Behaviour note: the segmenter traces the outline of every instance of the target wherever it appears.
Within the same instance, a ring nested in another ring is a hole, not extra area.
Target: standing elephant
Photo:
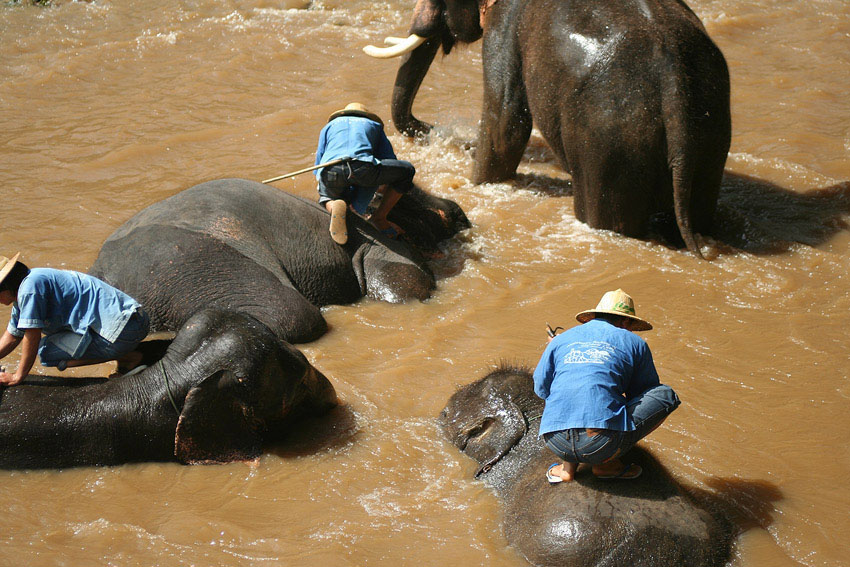
[[[328,212],[316,204],[260,183],[237,179],[223,179],[200,184],[145,208],[116,230],[104,243],[90,273],[129,294],[144,305],[151,318],[151,331],[176,330],[193,314],[207,305],[245,312],[268,326],[283,340],[295,343],[313,341],[328,330],[319,308],[326,305],[351,303],[366,295],[388,301],[428,298],[435,285],[434,278],[421,256],[403,242],[387,239],[361,217],[348,215],[350,239],[345,246],[339,246],[328,236]],[[431,242],[463,228],[466,218],[455,203],[429,196],[416,190],[414,203],[437,209],[421,208],[422,227],[404,221],[411,203],[399,207],[396,218],[410,230],[411,240]]]
[[[177,460],[185,464],[250,460],[260,456],[262,443],[282,438],[294,418],[322,414],[338,404],[332,384],[308,362],[301,352],[278,339],[266,326],[244,314],[204,309],[187,322],[159,360],[138,373],[111,379],[50,378],[28,377],[22,384],[4,389],[0,403],[0,468],[60,468],[84,465],[111,465],[128,462]]]
[[[412,103],[440,45],[447,54],[456,42],[469,43],[483,37],[484,95],[473,177],[475,183],[503,181],[514,175],[530,136],[533,120],[573,182],[576,217],[592,227],[613,230],[632,237],[645,237],[651,217],[657,213],[674,215],[686,247],[700,255],[694,232],[707,232],[712,224],[731,134],[729,73],[724,58],[695,14],[681,0],[631,0],[620,2],[595,0],[417,0],[409,39],[387,38],[394,47],[365,49],[378,58],[405,54],[396,76],[391,112],[397,128],[408,135],[428,131],[430,126],[412,117]]]
[[[502,367],[457,391],[440,414],[439,423],[450,442],[481,465],[477,474],[505,500],[504,530],[507,538],[533,565],[559,567],[607,567],[612,565],[722,567],[730,557],[733,531],[730,523],[718,514],[709,512],[692,502],[648,453],[636,448],[628,454],[645,470],[641,478],[625,482],[598,480],[588,471],[579,472],[574,482],[550,485],[544,476],[553,456],[537,436],[544,403],[534,393],[532,375],[528,370]]]

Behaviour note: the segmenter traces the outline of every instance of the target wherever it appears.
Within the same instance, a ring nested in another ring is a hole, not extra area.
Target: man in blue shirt
[[[382,119],[358,103],[350,103],[343,109],[333,113],[320,133],[316,155],[315,166],[342,158],[345,162],[315,170],[318,181],[319,202],[331,213],[330,233],[335,242],[343,244],[347,243],[346,214],[349,205],[360,214],[364,214],[376,191],[382,191],[382,198],[379,207],[369,218],[370,222],[387,235],[394,238],[400,233],[400,228],[387,220],[387,215],[403,194],[411,190],[415,169],[410,162],[398,160],[389,141],[384,132]]]
[[[534,392],[546,402],[540,425],[540,434],[549,448],[565,462],[551,465],[546,476],[551,484],[573,480],[579,463],[591,463],[593,473],[600,479],[635,479],[643,472],[637,464],[626,465],[618,458],[661,424],[680,403],[673,389],[660,384],[648,344],[633,332],[649,330],[653,327],[646,321],[636,316],[632,298],[620,289],[605,294],[596,308],[579,313],[576,317],[581,324],[555,336],[550,333],[550,341],[534,372]]]
[[[11,318],[7,328],[0,339],[0,360],[11,353],[20,344],[23,348],[16,372],[12,374],[0,369],[0,384],[15,385],[28,375],[38,353],[44,366],[53,366],[63,371],[67,367],[95,364],[117,360],[119,374],[128,371],[140,363],[143,355],[135,349],[148,332],[150,320],[139,303],[119,290],[94,277],[79,272],[41,268],[30,269],[18,260],[20,253],[10,259],[0,256],[0,303],[12,306]]]

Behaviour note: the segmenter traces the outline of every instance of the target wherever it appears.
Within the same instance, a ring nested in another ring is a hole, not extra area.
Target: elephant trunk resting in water
[[[198,185],[145,208],[117,229],[104,243],[90,273],[125,292],[141,302],[151,317],[151,331],[175,330],[197,310],[210,306],[245,312],[268,326],[283,340],[294,343],[314,341],[328,330],[320,306],[351,303],[366,295],[377,299],[398,302],[410,299],[427,299],[435,285],[434,277],[423,258],[403,242],[386,239],[368,222],[355,215],[348,215],[349,241],[344,247],[333,242],[328,233],[328,213],[317,204],[260,183],[238,179],[222,179]],[[436,245],[435,238],[445,238],[468,226],[467,218],[455,203],[414,190],[397,204],[390,219],[409,231],[411,239]]]
[[[411,42],[396,75],[391,111],[396,128],[409,135],[427,131],[431,127],[412,116],[412,103],[440,45],[447,54],[456,42],[469,43],[483,37],[484,94],[473,176],[474,183],[503,181],[514,175],[532,131],[532,118],[564,169],[572,175],[576,217],[592,227],[613,230],[629,236],[644,238],[654,215],[674,215],[686,247],[700,255],[694,232],[707,233],[711,228],[731,135],[729,74],[724,58],[695,14],[680,0],[603,1],[521,0],[417,0],[410,32],[427,40]],[[390,48],[392,56],[405,50]]]
[[[595,479],[593,475],[578,475],[574,482],[549,485],[544,476],[553,456],[537,436],[544,403],[534,394],[532,375],[528,370],[503,367],[458,390],[440,414],[439,423],[450,442],[480,464],[478,475],[505,500],[505,532],[507,539],[534,565],[558,567],[606,567],[618,565],[720,567],[729,559],[733,529],[725,519],[698,506],[683,493],[655,459],[640,449],[632,449],[628,455],[645,469],[641,478],[623,483]]]
[[[243,314],[206,309],[192,317],[179,332],[160,361],[136,374],[110,379],[27,379],[20,385],[4,389],[0,403],[0,468],[49,468],[85,465],[108,465],[129,462],[174,460],[187,464],[254,459],[261,454],[261,443],[279,438],[294,418],[326,412],[338,403],[332,384],[296,349],[278,339],[266,326]]]

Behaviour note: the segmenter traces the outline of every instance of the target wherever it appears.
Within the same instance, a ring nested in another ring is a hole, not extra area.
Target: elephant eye
[[[487,432],[495,420],[489,417],[474,427],[470,430],[468,436],[471,438],[480,436]]]

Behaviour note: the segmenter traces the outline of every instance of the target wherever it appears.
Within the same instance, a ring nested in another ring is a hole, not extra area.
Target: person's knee
[[[681,403],[681,402],[675,391],[671,387],[662,384],[653,389],[651,393],[655,398],[669,408],[669,412],[674,411]]]

